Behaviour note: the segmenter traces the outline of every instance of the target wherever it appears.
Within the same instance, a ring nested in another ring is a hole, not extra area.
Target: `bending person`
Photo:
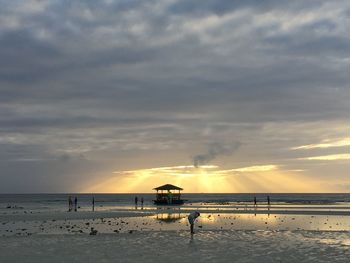
[[[190,230],[191,234],[194,234],[194,223],[196,219],[200,216],[200,213],[198,211],[194,211],[190,213],[188,217],[188,220],[190,224]]]

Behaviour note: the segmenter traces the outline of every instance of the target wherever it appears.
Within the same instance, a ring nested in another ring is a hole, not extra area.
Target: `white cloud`
[[[303,158],[300,159],[307,160],[322,160],[327,161],[344,160],[350,160],[350,154],[333,154],[331,155],[316,156]]]
[[[324,140],[320,143],[316,144],[312,144],[304,145],[296,147],[291,148],[291,149],[296,150],[306,149],[325,148],[337,147],[350,146],[350,138],[341,138],[343,139],[332,140],[326,139],[328,140]]]
[[[234,169],[229,170],[227,171],[238,172],[264,172],[276,170],[278,169],[278,166],[276,165],[258,165],[254,166],[251,166],[245,167]]]

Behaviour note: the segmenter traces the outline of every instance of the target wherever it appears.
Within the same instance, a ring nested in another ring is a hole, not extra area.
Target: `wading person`
[[[194,211],[190,213],[188,217],[188,220],[190,224],[190,233],[193,234],[194,234],[194,223],[196,219],[200,216],[200,213],[198,211]]]
[[[77,212],[77,197],[75,197],[74,202],[74,211]]]
[[[73,204],[71,196],[70,195],[68,199],[69,207],[68,211],[71,212],[72,210]]]
[[[136,195],[135,200],[135,208],[137,208],[138,202],[138,197]]]

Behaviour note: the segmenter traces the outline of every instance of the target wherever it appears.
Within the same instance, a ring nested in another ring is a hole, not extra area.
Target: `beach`
[[[302,0],[291,1],[177,0],[0,0],[0,263],[173,263],[278,263],[350,263],[350,1]]]
[[[27,238],[12,237],[1,240],[0,262],[153,262],[157,261],[176,262],[348,262],[350,255],[348,234],[343,232],[285,231],[200,231],[192,238],[184,231],[154,231],[144,232],[117,234],[103,234],[94,236],[82,235],[46,235]]]
[[[261,202],[257,207],[248,202],[221,202],[207,200],[193,201],[181,206],[154,206],[150,201],[136,207],[129,200],[113,205],[107,202],[98,202],[94,212],[87,202],[82,203],[77,212],[68,212],[62,202],[42,201],[31,202],[27,199],[4,205],[0,210],[0,262],[153,262],[157,260],[165,260],[169,262],[316,262],[347,262],[350,257],[350,205],[346,202],[317,202],[313,204],[302,202],[277,202],[270,205]],[[194,210],[200,211],[201,215],[195,224],[195,235],[190,235],[187,214]]]

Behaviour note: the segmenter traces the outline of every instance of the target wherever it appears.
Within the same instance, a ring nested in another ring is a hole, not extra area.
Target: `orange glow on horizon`
[[[168,167],[159,167],[135,170],[113,172],[113,176],[104,181],[86,188],[86,192],[121,193],[149,193],[153,192],[153,188],[163,184],[170,183],[184,188],[184,193],[236,193],[253,192],[257,193],[262,192],[325,192],[329,189],[324,189],[320,183],[312,180],[299,171],[287,170],[282,170],[279,166],[270,164],[266,165],[258,165],[233,169],[221,169],[217,166],[211,165],[199,167],[197,168],[189,165]]]

